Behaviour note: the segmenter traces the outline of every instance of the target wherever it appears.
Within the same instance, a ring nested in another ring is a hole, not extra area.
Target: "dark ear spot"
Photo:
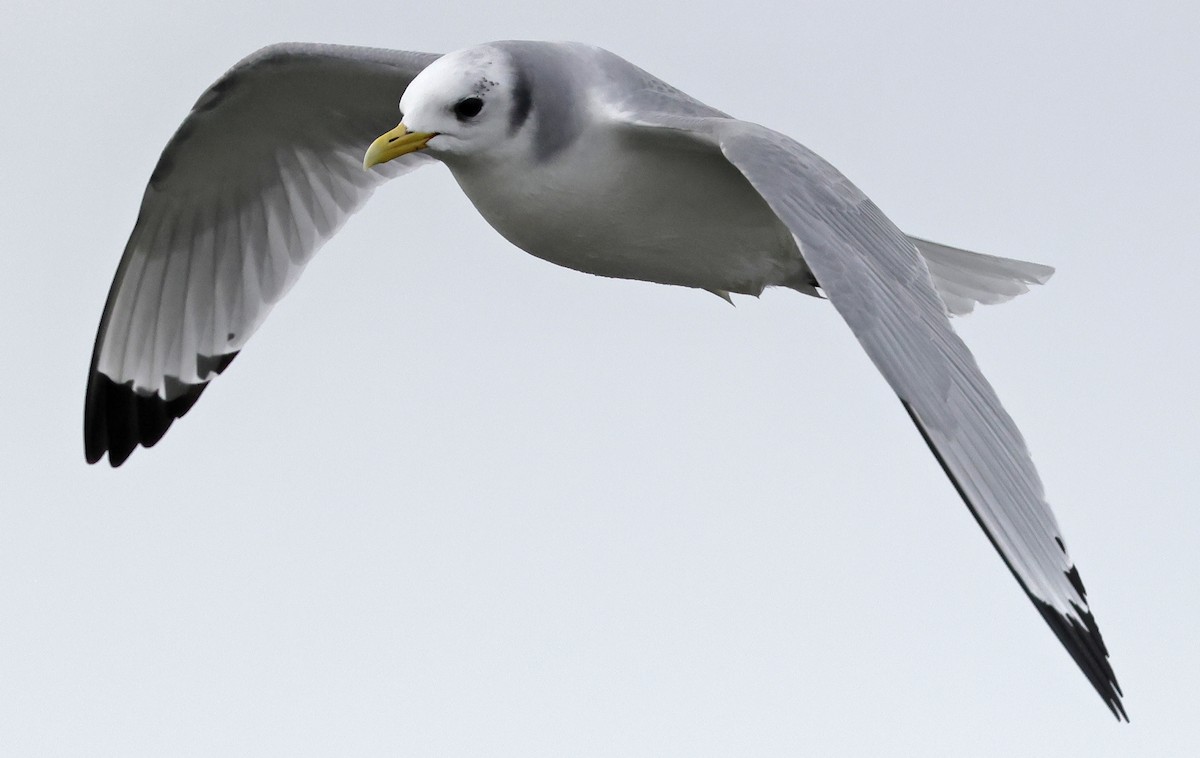
[[[524,123],[527,119],[532,107],[531,89],[528,80],[522,71],[518,69],[516,81],[513,90],[513,101],[510,116],[510,134],[516,132]]]

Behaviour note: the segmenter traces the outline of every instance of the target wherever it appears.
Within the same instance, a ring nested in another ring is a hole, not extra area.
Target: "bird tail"
[[[1054,272],[1054,268],[1046,265],[976,253],[947,246],[914,237],[909,237],[926,262],[936,289],[951,315],[964,315],[973,311],[976,303],[991,304],[1005,302],[1029,290],[1029,285],[1045,283]]]

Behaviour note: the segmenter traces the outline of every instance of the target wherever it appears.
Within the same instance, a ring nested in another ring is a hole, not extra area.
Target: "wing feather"
[[[112,286],[97,335],[85,404],[85,453],[90,463],[108,454],[111,465],[120,465],[138,444],[150,446],[193,404],[208,381],[226,367],[274,305],[290,289],[313,254],[369,196],[376,186],[430,159],[416,154],[364,172],[357,157],[376,135],[395,125],[398,100],[412,78],[438,56],[432,54],[320,45],[277,45],[258,52],[233,67],[203,94],[167,145],[153,173]]]
[[[925,263],[916,247],[872,202],[823,159],[792,140],[758,126],[729,120],[715,126],[719,147],[788,226],[819,284],[898,395],[956,488],[1021,585],[1114,714],[1126,718],[1119,687],[1075,567],[1068,554],[1023,437],[977,365],[973,355],[952,328]]]
[[[817,282],[898,396],[952,483],[1023,589],[1116,717],[1127,719],[1116,679],[1077,571],[1069,556],[1024,440],[970,353],[949,322],[947,307],[936,290],[928,268],[916,246],[852,183],[817,155],[787,137],[757,125],[722,116],[697,115],[692,105],[676,112],[671,98],[644,87],[634,100],[614,110],[627,127],[675,130],[683,138],[718,149],[735,166],[789,229]],[[1016,276],[1049,276],[1048,267],[1004,261]]]

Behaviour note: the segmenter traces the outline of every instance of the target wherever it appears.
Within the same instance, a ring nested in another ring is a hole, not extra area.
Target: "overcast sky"
[[[0,753],[7,755],[447,756],[1186,755],[1200,740],[1195,689],[1200,670],[1200,510],[1197,506],[1200,201],[1200,13],[1194,4],[997,3],[717,2],[375,2],[21,3],[0,28],[3,80],[0,245],[0,422]],[[276,40],[323,41],[439,51],[508,37],[586,40],[611,49],[715,107],[792,135],[837,165],[907,232],[972,249],[1049,263],[1059,270],[1046,288],[955,322],[1028,439],[1110,649],[1133,724],[1118,726],[988,544],[888,388],[829,304],[780,290],[730,306],[704,292],[589,277],[536,260],[508,245],[479,218],[442,166],[424,168],[385,187],[322,252],[236,362],[159,444],[116,471],[83,463],[81,418],[88,357],[109,284],[157,154],[201,91],[241,56]]]

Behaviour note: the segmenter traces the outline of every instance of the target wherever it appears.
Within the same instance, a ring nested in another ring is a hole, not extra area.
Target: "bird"
[[[613,53],[581,42],[500,41],[440,54],[306,43],[273,44],[239,61],[200,96],[154,167],[101,317],[88,376],[84,417],[85,457],[119,467],[138,446],[152,447],[227,367],[319,248],[380,184],[427,163],[443,163],[482,217],[512,245],[545,260],[583,273],[705,290],[728,300],[778,286],[829,300],[890,386],[938,463],[1027,596],[1116,718],[1129,721],[1106,647],[1022,436],[949,319],[982,304],[1003,301],[1049,279],[1052,267],[976,253],[906,235],[854,184],[825,160],[788,136],[706,105]]]

